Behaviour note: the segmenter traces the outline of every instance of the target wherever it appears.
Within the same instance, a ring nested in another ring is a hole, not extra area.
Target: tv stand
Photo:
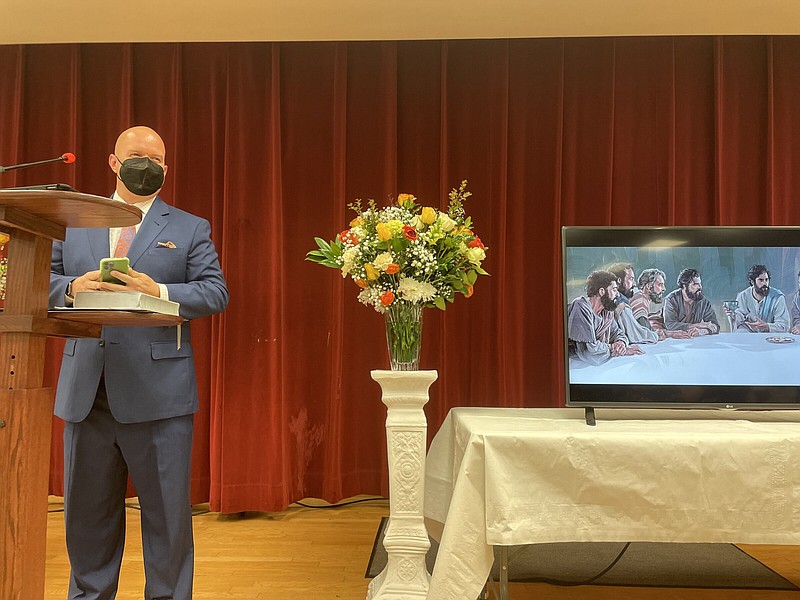
[[[594,409],[593,407],[585,407],[585,419],[587,426],[596,426],[596,421]]]

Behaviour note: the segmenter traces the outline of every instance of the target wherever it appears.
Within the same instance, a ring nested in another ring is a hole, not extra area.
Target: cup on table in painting
[[[738,308],[738,300],[728,300],[723,302],[723,306],[729,322],[730,326],[730,331],[733,332],[736,330],[736,319],[735,312]]]

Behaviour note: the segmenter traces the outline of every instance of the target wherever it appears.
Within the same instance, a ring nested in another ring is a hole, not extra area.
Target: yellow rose
[[[378,270],[370,263],[366,263],[364,266],[367,277],[367,279],[373,281],[378,278],[380,274]]]
[[[422,222],[429,225],[435,222],[437,217],[436,212],[432,207],[426,207],[428,206],[422,208],[421,217]]]
[[[377,236],[379,241],[387,241],[392,238],[392,233],[388,225],[384,223],[378,223],[376,226],[376,230]]]

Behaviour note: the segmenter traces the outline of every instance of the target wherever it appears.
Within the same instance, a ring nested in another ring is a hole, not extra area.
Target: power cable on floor
[[[617,556],[604,570],[590,578],[582,581],[575,582],[544,578],[537,578],[525,579],[526,583],[543,583],[560,586],[578,586],[589,585],[604,575],[616,565],[630,546],[631,542],[627,542]]]
[[[298,501],[297,501],[292,504],[306,508],[319,509],[327,509],[338,508],[364,502],[379,501],[384,501],[388,499],[381,497],[371,497],[360,499],[347,501],[334,504],[316,505],[311,505]]]

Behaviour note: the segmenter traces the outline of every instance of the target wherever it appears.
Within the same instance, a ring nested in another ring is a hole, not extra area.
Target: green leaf
[[[446,308],[446,304],[444,299],[440,296],[436,296],[434,299],[434,302],[437,308],[441,310],[445,310]]]
[[[324,239],[317,237],[314,238],[314,239],[320,249],[324,251],[330,251],[330,246]]]
[[[468,285],[474,285],[477,279],[478,275],[478,273],[473,269],[467,272],[467,281]]]

